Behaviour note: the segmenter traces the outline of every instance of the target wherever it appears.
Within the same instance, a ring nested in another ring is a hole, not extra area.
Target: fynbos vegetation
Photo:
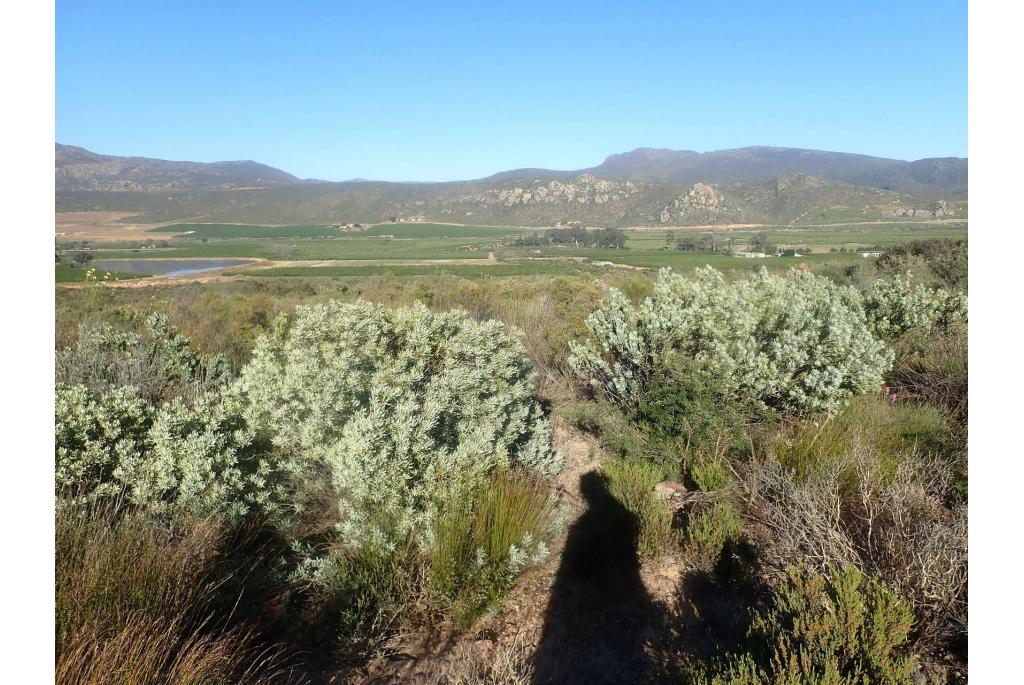
[[[61,683],[108,682],[127,672],[137,682],[314,682],[379,674],[387,681],[556,682],[597,678],[598,652],[612,655],[608,674],[636,682],[772,683],[778,682],[903,683],[966,669],[966,294],[918,263],[912,279],[885,260],[873,274],[816,274],[801,270],[728,274],[711,269],[608,274],[600,285],[587,275],[466,281],[448,277],[353,277],[329,288],[298,279],[275,289],[210,285],[200,299],[168,286],[164,305],[115,289],[102,301],[73,290],[59,296],[64,332],[56,363],[57,673]],[[215,328],[205,323],[210,306],[219,310]]]
[[[727,283],[722,274],[710,268],[698,269],[694,280],[661,270],[652,296],[635,308],[621,292],[612,289],[604,306],[587,319],[593,342],[574,346],[570,362],[587,381],[615,401],[632,404],[673,353],[692,360],[701,368],[716,378],[726,392],[779,410],[799,412],[833,408],[850,395],[879,388],[892,358],[868,328],[858,292],[797,270],[781,277],[762,272],[751,279]]]

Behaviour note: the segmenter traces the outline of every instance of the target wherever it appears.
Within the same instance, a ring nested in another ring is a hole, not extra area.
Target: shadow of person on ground
[[[645,682],[650,668],[644,648],[663,611],[649,595],[641,579],[637,547],[639,524],[636,518],[611,495],[602,476],[595,471],[581,476],[580,488],[589,508],[570,528],[559,569],[555,578],[541,639],[534,656],[534,685],[585,683],[594,685]]]

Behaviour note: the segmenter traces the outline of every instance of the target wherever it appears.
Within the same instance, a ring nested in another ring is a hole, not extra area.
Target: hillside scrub
[[[937,279],[939,283],[951,288],[966,291],[968,284],[968,239],[946,239],[917,240],[896,244],[886,249],[884,254],[875,262],[879,273],[895,275],[907,272],[925,272],[924,275]]]
[[[435,314],[422,305],[393,310],[362,301],[352,304],[333,302],[297,309],[291,323],[282,318],[258,341],[250,361],[229,384],[226,372],[207,384],[203,359],[185,338],[166,327],[162,335],[89,328],[61,356],[65,380],[55,390],[57,516],[72,517],[96,507],[118,507],[96,525],[114,531],[123,525],[168,526],[212,515],[240,525],[269,524],[285,546],[265,587],[292,588],[294,634],[336,655],[339,664],[362,664],[402,622],[434,611],[467,622],[496,605],[522,570],[544,556],[558,523],[550,498],[549,478],[558,471],[561,457],[551,450],[548,422],[535,394],[536,375],[516,331],[497,321],[478,321],[459,311]],[[123,625],[125,642],[178,630],[143,617]],[[89,582],[98,571],[91,567],[68,567],[68,583]],[[87,626],[69,629],[75,646],[95,637]],[[140,664],[140,678],[161,678],[162,665]],[[126,575],[125,593],[149,592]]]
[[[954,341],[964,340],[968,304],[963,294],[913,283],[908,275],[873,283],[868,295],[809,274],[766,275],[727,284],[719,273],[699,270],[694,280],[660,272],[653,296],[636,306],[615,290],[588,320],[589,337],[573,347],[572,365],[597,398],[568,408],[567,417],[596,434],[612,452],[662,468],[703,493],[690,499],[682,529],[685,555],[693,570],[721,575],[723,560],[744,565],[779,592],[815,594],[793,613],[829,613],[820,584],[830,584],[832,599],[870,613],[871,596],[884,604],[859,634],[840,635],[838,624],[804,636],[810,643],[798,646],[766,633],[752,636],[746,650],[714,674],[714,682],[907,682],[914,668],[908,654],[946,649],[966,634],[967,539],[958,417],[966,415],[966,359]],[[879,626],[896,641],[887,647],[869,634]],[[792,615],[798,629],[825,618]],[[781,617],[759,618],[762,630]],[[676,458],[678,472],[665,468]],[[872,396],[886,381],[893,385]]]
[[[684,278],[666,269],[659,272],[653,295],[636,308],[618,291],[611,288],[604,304],[587,319],[589,338],[572,346],[571,366],[594,390],[622,404],[633,405],[652,377],[661,371],[670,353],[690,358],[721,381],[723,391],[772,409],[794,413],[835,408],[846,397],[879,388],[893,356],[868,328],[859,292],[805,272],[793,271],[782,277],[762,271],[751,278],[727,283],[721,273],[709,267],[696,270],[694,278]]]
[[[179,652],[188,663],[202,659],[188,644],[247,656],[267,649],[263,631],[298,648],[310,674],[332,669],[352,676],[373,661],[387,679],[401,654],[423,659],[404,637],[452,637],[490,675],[505,647],[504,621],[531,617],[514,585],[524,571],[558,545],[563,515],[553,484],[561,459],[552,450],[546,410],[600,439],[588,455],[611,498],[637,519],[635,561],[645,578],[666,566],[683,574],[675,590],[701,615],[643,615],[635,626],[688,642],[654,669],[719,683],[899,682],[944,649],[965,660],[966,612],[966,300],[938,289],[920,273],[879,284],[873,264],[857,258],[856,290],[807,273],[724,276],[705,268],[692,277],[610,269],[601,282],[571,275],[509,279],[404,278],[272,279],[191,287],[109,290],[112,300],[84,311],[81,291],[58,293],[59,351],[55,413],[57,519],[120,503],[90,526],[140,563],[107,573],[95,562],[60,565],[58,582],[103,585],[116,604],[148,598],[154,557],[169,564],[158,586],[187,558],[196,589],[217,585],[203,625],[136,612],[115,630],[96,630],[63,618],[62,654],[97,665],[84,682],[110,681],[109,668],[134,668],[140,682],[177,682],[159,656]],[[229,553],[216,521],[230,527],[264,527],[275,547],[263,561]],[[199,682],[229,682],[253,663],[242,659],[200,671]],[[752,606],[754,628],[734,652],[748,622],[715,616]],[[156,538],[152,553],[133,541],[121,522]],[[529,642],[517,653],[516,674],[532,671]],[[272,597],[273,617],[247,622]],[[145,306],[167,314],[147,329]],[[667,501],[662,480],[678,481]],[[225,352],[238,373],[216,360]]]

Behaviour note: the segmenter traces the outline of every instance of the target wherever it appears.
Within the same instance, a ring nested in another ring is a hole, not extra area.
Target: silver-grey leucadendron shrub
[[[278,500],[269,458],[245,423],[238,402],[211,392],[198,398],[190,405],[179,399],[154,408],[133,386],[118,387],[97,394],[84,385],[57,385],[55,399],[55,483],[57,492],[66,498],[86,502],[109,497],[122,497],[136,506],[155,512],[177,509],[198,514],[224,513],[237,516],[274,510]]]
[[[855,289],[838,285],[829,279],[794,270],[785,275],[771,275],[764,269],[749,278],[728,283],[717,269],[700,267],[690,279],[664,269],[659,272],[653,295],[636,307],[617,289],[611,289],[605,303],[588,317],[589,338],[571,345],[570,366],[593,387],[616,401],[631,403],[670,353],[691,358],[737,396],[780,410],[797,413],[836,407],[845,397],[879,387],[892,362],[892,355],[867,327],[862,296]]]
[[[170,324],[167,315],[155,313],[146,317],[140,331],[121,331],[111,326],[81,325],[74,345],[57,352],[55,369],[57,381],[67,386],[84,385],[99,394],[115,387],[132,386],[142,398],[152,403],[178,397],[191,399],[219,386],[228,380],[228,363],[221,355],[205,355],[198,352],[189,340]]]
[[[389,544],[397,535],[430,535],[432,517],[459,488],[479,480],[496,467],[521,467],[541,475],[553,475],[561,462],[550,446],[549,426],[534,396],[535,374],[523,344],[509,328],[497,321],[477,322],[461,311],[434,313],[422,304],[394,310],[363,301],[352,304],[333,302],[297,308],[294,321],[257,341],[251,361],[242,371],[231,392],[247,404],[250,424],[269,434],[281,453],[295,455],[290,467],[301,471],[325,466],[337,494],[344,538],[353,544],[372,540]]]
[[[874,285],[872,293],[865,302],[866,315],[870,327],[879,336],[889,340],[893,340],[912,330],[928,333],[934,330],[945,331],[967,322],[967,296],[961,292],[929,287],[923,284],[913,287],[911,274],[907,273],[888,280],[878,280]]]

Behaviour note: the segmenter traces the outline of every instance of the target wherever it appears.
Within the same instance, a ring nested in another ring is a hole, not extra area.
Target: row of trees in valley
[[[615,228],[590,229],[580,226],[549,229],[535,235],[520,237],[515,243],[520,246],[532,246],[555,245],[571,246],[576,248],[587,247],[592,247],[624,249],[626,240],[626,233],[621,229]]]

